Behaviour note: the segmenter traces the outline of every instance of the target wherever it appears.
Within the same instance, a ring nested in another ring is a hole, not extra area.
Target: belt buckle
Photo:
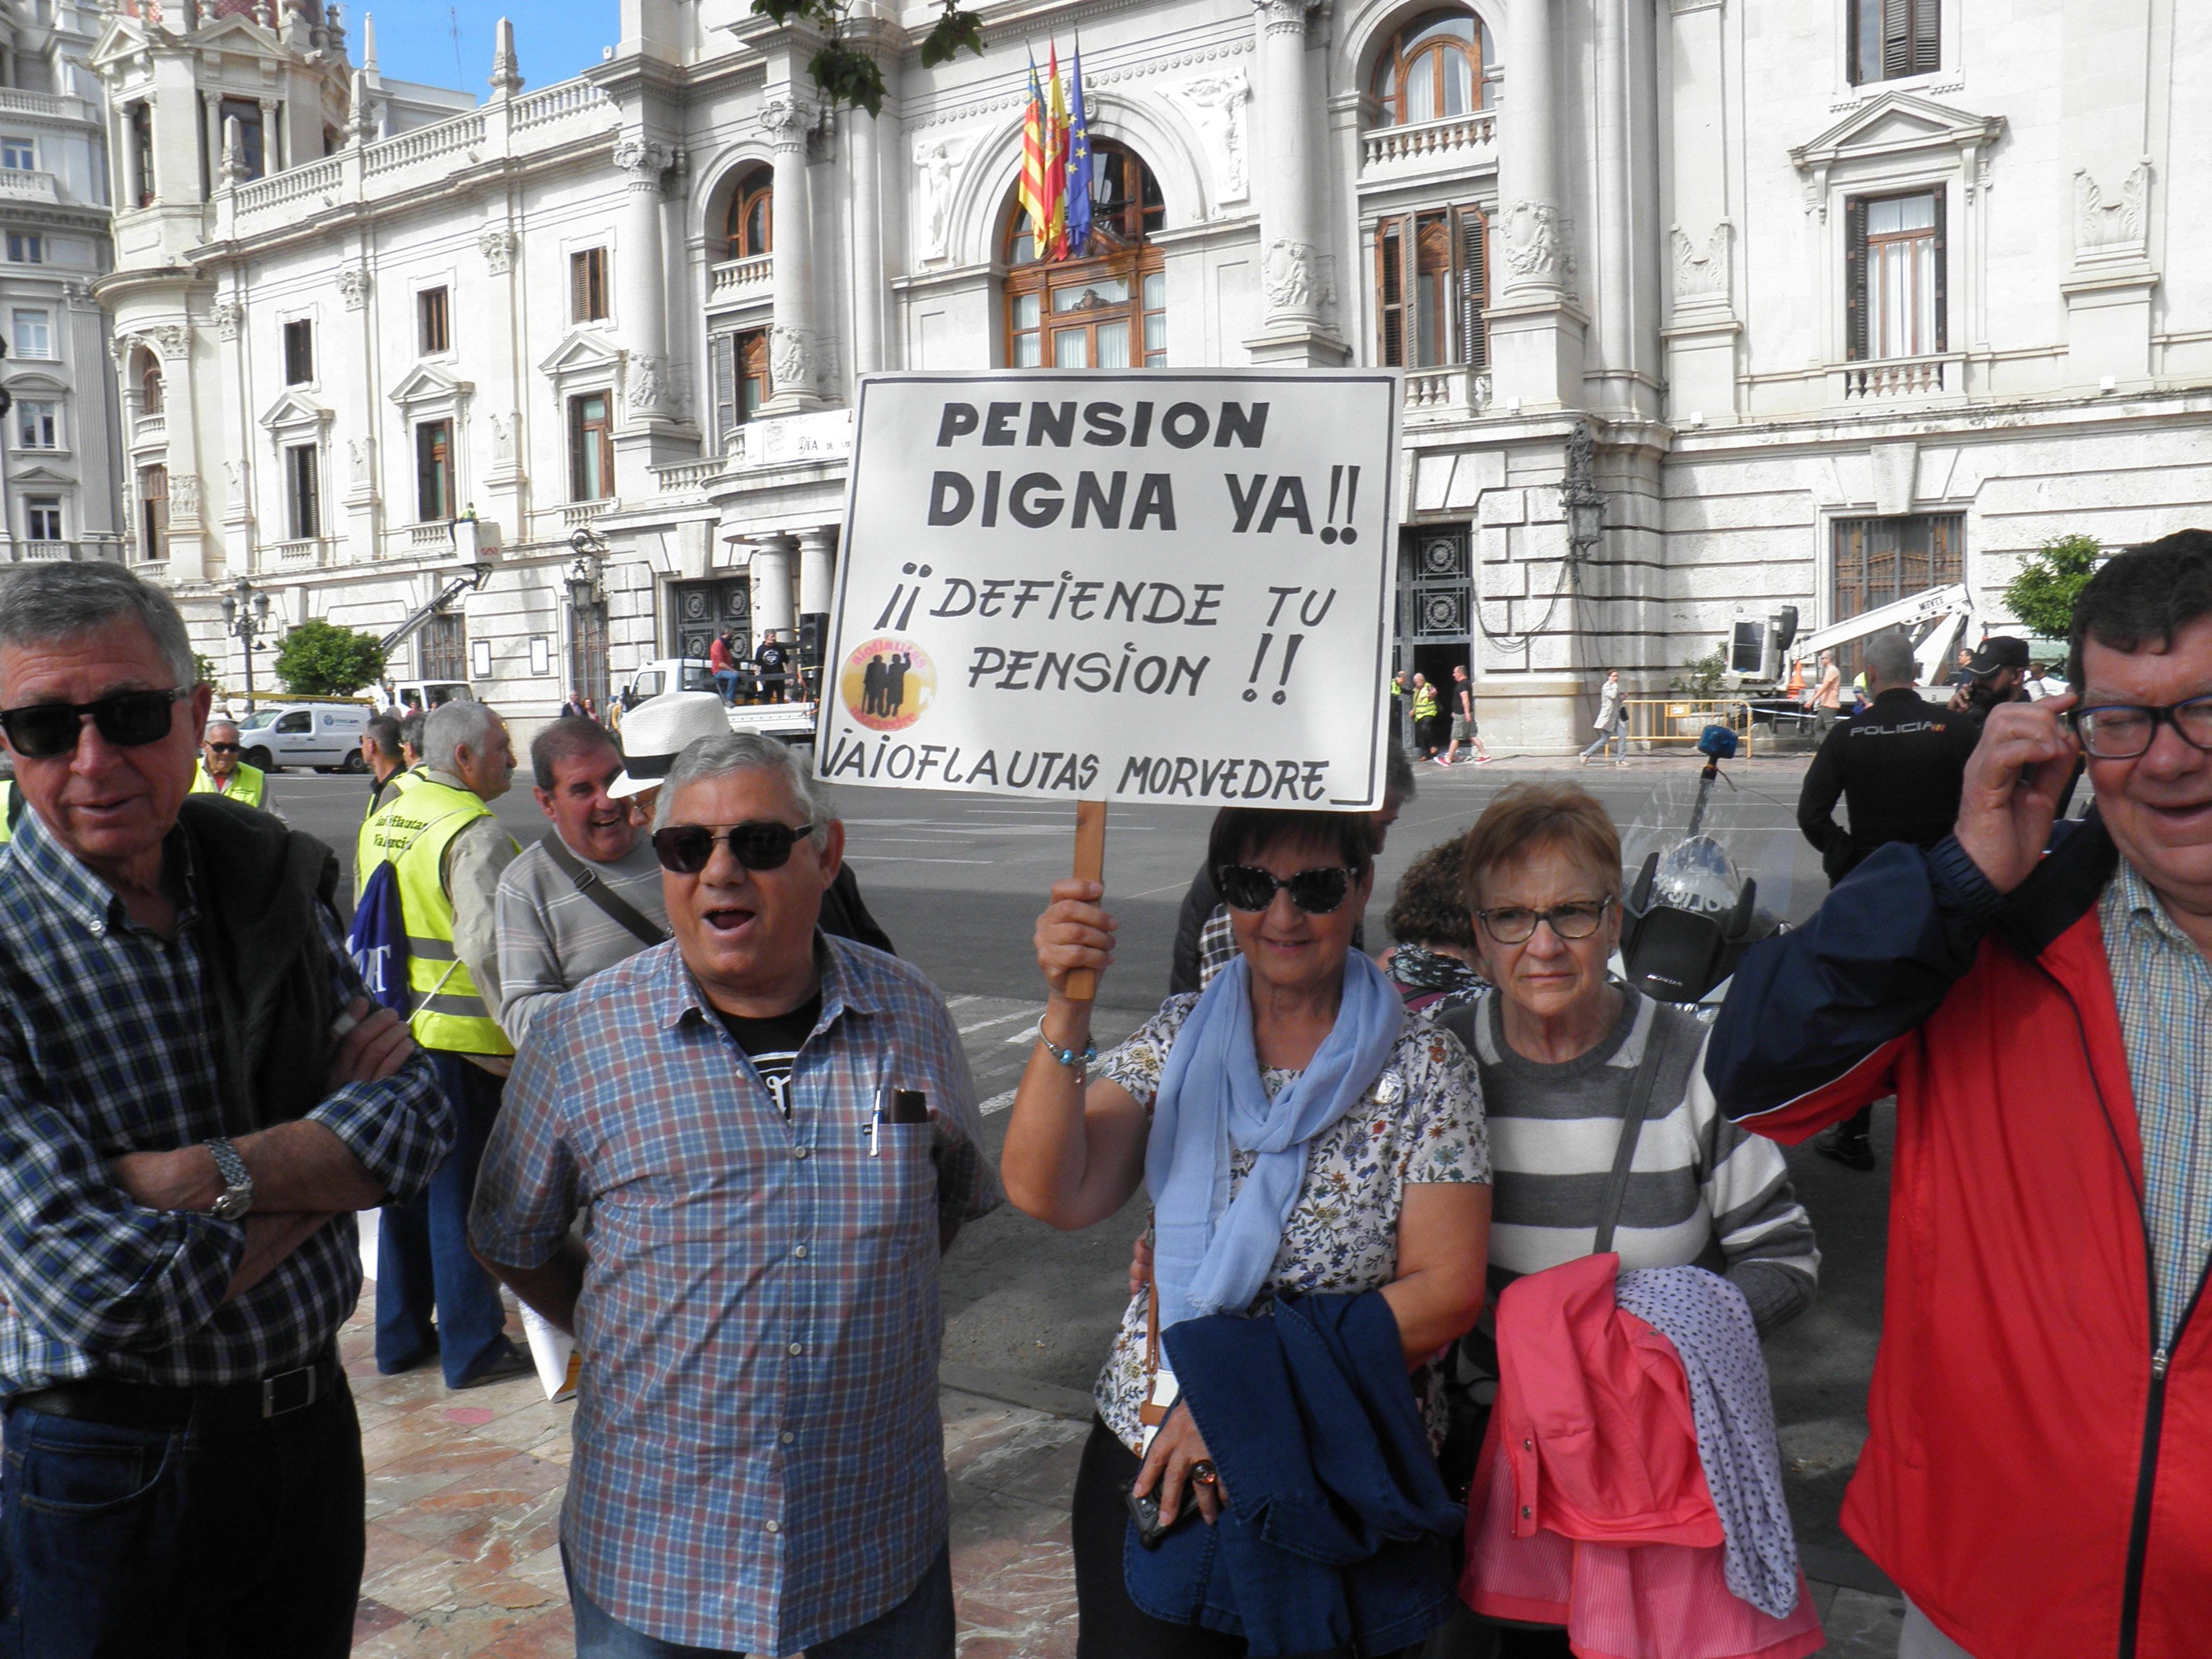
[[[286,1414],[314,1403],[319,1395],[318,1369],[313,1364],[263,1379],[261,1417],[265,1420]],[[286,1404],[278,1404],[279,1385],[291,1382],[295,1379],[304,1379],[305,1396]]]

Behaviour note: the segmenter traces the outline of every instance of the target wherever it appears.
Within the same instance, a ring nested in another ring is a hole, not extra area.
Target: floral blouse
[[[1489,1182],[1490,1171],[1486,1129],[1475,1067],[1455,1037],[1419,1016],[1410,1018],[1368,1097],[1368,1110],[1347,1113],[1311,1143],[1302,1191],[1286,1224],[1277,1257],[1252,1312],[1263,1312],[1279,1288],[1309,1293],[1358,1294],[1382,1287],[1396,1277],[1396,1234],[1406,1184]],[[1094,1391],[1094,1400],[1107,1426],[1133,1452],[1142,1443],[1139,1410],[1146,1397],[1146,1297],[1140,1292],[1130,1302]],[[1101,1060],[1099,1074],[1126,1090],[1150,1113],[1170,1049],[1199,996],[1170,996],[1158,1014]],[[1231,1197],[1253,1167],[1253,1154],[1232,1146]],[[1261,1081],[1270,1098],[1298,1074],[1293,1070],[1267,1069]],[[1438,1393],[1430,1387],[1426,1397],[1440,1409]]]

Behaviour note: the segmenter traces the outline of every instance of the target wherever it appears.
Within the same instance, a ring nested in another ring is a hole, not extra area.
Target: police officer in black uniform
[[[1819,851],[1832,884],[1839,881],[1881,845],[1895,841],[1930,847],[1951,832],[1959,811],[1964,771],[1978,737],[1980,720],[1924,700],[1913,690],[1917,670],[1910,640],[1893,630],[1869,640],[1863,656],[1869,701],[1866,708],[1831,728],[1804,780],[1796,812],[1801,830]],[[1868,1137],[1870,1108],[1818,1138],[1817,1151],[1856,1170],[1872,1170],[1875,1160]],[[1837,824],[1832,815],[1839,798],[1847,804],[1850,828]]]

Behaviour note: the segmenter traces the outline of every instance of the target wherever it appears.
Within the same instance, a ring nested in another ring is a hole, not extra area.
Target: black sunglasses
[[[122,691],[86,704],[34,703],[0,712],[0,726],[15,752],[27,759],[50,759],[73,752],[79,740],[82,717],[89,715],[103,740],[116,746],[134,747],[157,742],[170,733],[173,704],[191,696],[192,687],[166,690]]]
[[[236,754],[241,751],[241,745],[237,743],[228,743],[211,742],[205,745],[210,752],[215,754]]]
[[[750,871],[769,871],[786,865],[794,845],[811,834],[811,824],[792,826],[770,821],[745,823],[720,831],[705,825],[673,825],[655,831],[650,840],[662,867],[678,874],[694,875],[704,869],[718,842],[726,845],[731,854],[742,867]]]
[[[1279,879],[1264,869],[1242,865],[1224,865],[1216,871],[1216,886],[1229,906],[1242,912],[1266,911],[1278,890],[1286,891],[1296,908],[1310,915],[1326,915],[1337,909],[1344,902],[1355,872],[1342,866],[1323,866],[1300,871],[1286,879]]]

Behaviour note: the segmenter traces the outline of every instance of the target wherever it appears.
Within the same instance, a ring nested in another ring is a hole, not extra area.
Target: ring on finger
[[[1192,1480],[1198,1485],[1206,1486],[1218,1485],[1218,1477],[1215,1464],[1211,1460],[1201,1460],[1192,1464],[1189,1471]]]

